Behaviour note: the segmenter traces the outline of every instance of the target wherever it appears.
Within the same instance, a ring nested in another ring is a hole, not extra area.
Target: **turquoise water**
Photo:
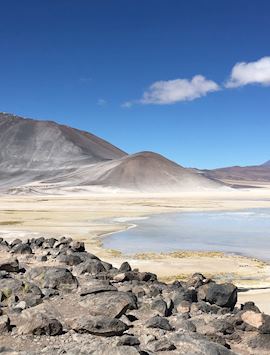
[[[254,209],[249,210],[230,212],[192,212],[165,214],[151,216],[147,219],[131,220],[137,226],[126,231],[113,234],[104,239],[104,246],[107,248],[117,249],[124,253],[129,254],[141,252],[169,252],[177,250],[212,251],[218,251],[244,255],[258,258],[263,260],[270,261],[270,209]]]

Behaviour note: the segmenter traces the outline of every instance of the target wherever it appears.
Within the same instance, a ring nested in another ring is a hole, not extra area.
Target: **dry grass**
[[[24,222],[20,221],[2,221],[1,223],[0,221],[0,225],[4,226],[13,225],[21,224]]]
[[[223,257],[225,253],[213,251],[184,251],[176,251],[174,252],[166,253],[160,252],[162,253],[156,253],[152,252],[146,253],[138,253],[134,255],[134,258],[142,260],[160,259],[173,258],[183,258],[204,257]]]

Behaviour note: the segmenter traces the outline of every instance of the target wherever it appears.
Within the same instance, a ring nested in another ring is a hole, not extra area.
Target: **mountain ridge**
[[[210,170],[201,170],[205,177],[216,179],[224,182],[229,180],[243,182],[245,181],[266,183],[270,182],[270,164],[261,164],[263,165],[251,166],[236,166],[221,168]]]

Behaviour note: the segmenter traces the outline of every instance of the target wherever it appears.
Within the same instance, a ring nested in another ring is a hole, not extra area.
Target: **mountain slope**
[[[105,141],[89,133],[54,123],[50,121],[40,121],[28,119],[23,119],[17,116],[0,113],[0,167],[16,169],[47,169],[73,167],[75,166],[120,158],[127,154]]]

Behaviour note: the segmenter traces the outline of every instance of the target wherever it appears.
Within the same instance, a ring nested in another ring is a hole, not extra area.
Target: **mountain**
[[[5,190],[11,187],[15,187],[30,183],[73,171],[82,166],[123,157],[126,153],[102,139],[92,134],[55,123],[51,121],[40,121],[31,119],[27,119],[17,116],[5,113],[0,113],[0,189]]]
[[[64,180],[64,187],[71,186],[102,186],[108,188],[123,189],[127,191],[154,192],[152,193],[198,190],[218,188],[221,184],[196,172],[195,173],[167,159],[161,155],[151,152],[141,152],[131,155],[125,156],[119,159],[91,165],[87,167],[83,167],[67,174],[46,180],[44,185],[51,184],[51,186],[63,185]]]
[[[261,165],[264,166],[269,166],[270,168],[270,160],[268,161]]]
[[[202,172],[204,175],[206,177],[219,180],[226,183],[237,184],[247,183],[251,185],[253,184],[256,185],[256,183],[266,183],[270,182],[270,162],[261,165],[255,166],[247,166],[243,167],[237,166],[222,168],[211,170],[203,170]]]
[[[40,121],[29,119],[23,119],[17,116],[8,114],[0,113],[0,167],[27,169],[43,169],[62,168],[78,166],[86,164],[120,158],[126,155],[126,153],[98,137],[92,134],[49,121]]]
[[[118,185],[130,190],[138,190],[158,192],[159,191],[172,191],[180,189],[192,189],[212,187],[217,186],[217,183],[198,174],[193,173],[179,165],[167,159],[161,155],[151,152],[143,152],[124,157],[116,162],[115,166],[111,167],[104,175],[99,178],[101,182],[106,185],[113,184],[114,186]]]
[[[0,113],[0,186],[1,190],[16,192],[26,191],[47,192],[57,193],[63,189],[74,191],[92,188],[92,191],[110,191],[168,192],[172,192],[211,189],[219,188],[224,185],[211,177],[207,177],[194,170],[184,168],[160,155],[152,152],[143,152],[130,155],[95,135],[50,121],[41,121],[23,118],[5,113]]]

